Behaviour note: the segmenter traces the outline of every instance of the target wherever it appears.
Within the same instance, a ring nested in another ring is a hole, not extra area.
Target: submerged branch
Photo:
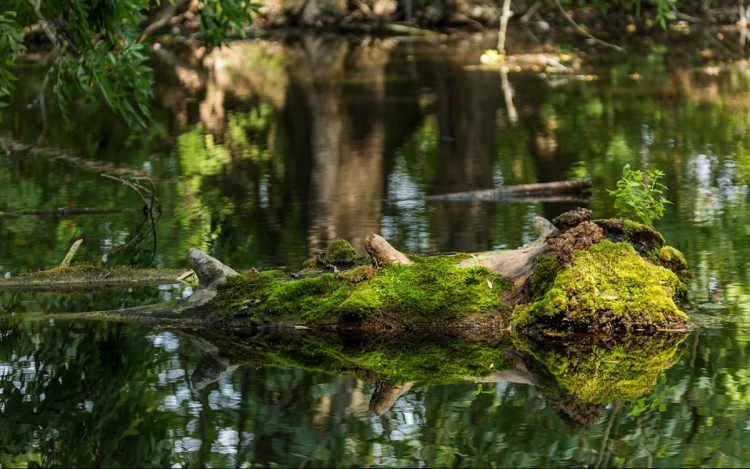
[[[26,210],[11,212],[0,212],[0,216],[27,216],[31,215],[38,216],[42,215],[59,216],[95,215],[99,214],[122,213],[138,213],[143,212],[143,209],[128,208],[124,209],[93,209],[89,208],[79,209],[69,209],[40,210]]]

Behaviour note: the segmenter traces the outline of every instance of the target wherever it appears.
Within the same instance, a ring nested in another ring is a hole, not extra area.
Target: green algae
[[[669,327],[688,322],[688,317],[678,309],[672,298],[676,292],[685,290],[685,286],[673,272],[661,266],[653,264],[639,255],[631,244],[625,242],[617,243],[605,240],[585,251],[578,251],[573,265],[560,271],[550,259],[542,259],[537,265],[531,280],[534,302],[527,306],[517,307],[514,313],[518,327],[533,327],[584,329],[624,329]]]
[[[556,344],[553,338],[544,341],[522,336],[513,337],[515,346],[529,354],[524,361],[537,380],[539,389],[545,398],[566,393],[575,395],[579,403],[606,404],[616,399],[626,399],[640,396],[652,390],[657,383],[660,373],[678,361],[684,350],[683,342],[689,333],[671,333],[639,337],[633,337],[618,341],[602,341],[593,336],[575,337]]]
[[[416,258],[411,265],[390,265],[376,271],[369,265],[338,273],[325,273],[318,276],[293,281],[277,270],[227,278],[227,283],[219,287],[217,294],[208,309],[210,319],[221,320],[236,317],[250,317],[265,322],[297,322],[314,325],[380,325],[408,326],[445,324],[469,317],[479,320],[504,322],[510,309],[503,301],[503,292],[512,289],[511,283],[484,267],[461,268],[456,265],[466,256],[438,256],[427,258]]]

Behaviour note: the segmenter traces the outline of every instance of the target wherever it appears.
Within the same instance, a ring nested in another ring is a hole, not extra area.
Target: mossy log
[[[128,288],[136,286],[147,286],[178,282],[177,278],[186,271],[182,269],[142,269],[125,266],[110,268],[104,268],[85,263],[71,265],[43,271],[31,271],[15,277],[0,279],[0,291],[22,291],[61,292],[115,288]]]
[[[533,224],[537,239],[529,245],[513,250],[428,257],[409,256],[399,252],[379,235],[369,235],[365,243],[370,258],[358,255],[347,241],[336,240],[326,253],[320,253],[305,263],[303,272],[290,274],[278,270],[238,273],[195,248],[190,251],[188,260],[200,281],[200,288],[186,301],[97,314],[102,317],[154,323],[187,321],[197,323],[257,327],[304,327],[318,329],[399,329],[475,327],[604,331],[684,329],[690,321],[673,300],[684,291],[690,275],[684,257],[676,249],[666,246],[663,237],[650,227],[623,220],[590,220],[591,211],[583,208],[557,217],[553,224],[537,216]]]

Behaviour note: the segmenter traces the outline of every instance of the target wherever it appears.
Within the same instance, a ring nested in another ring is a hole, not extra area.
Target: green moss
[[[606,237],[613,242],[629,242],[639,254],[645,258],[653,262],[658,264],[657,260],[659,251],[665,244],[665,241],[662,235],[650,226],[638,223],[631,220],[615,219],[607,219],[603,220],[596,220],[593,222],[602,228]]]
[[[574,394],[580,403],[606,404],[616,399],[626,399],[639,396],[653,389],[661,372],[679,359],[684,350],[681,346],[688,333],[676,334],[672,333],[646,337],[637,337],[622,341],[611,341],[601,342],[589,337],[566,341],[565,343],[551,346],[525,337],[515,337],[514,342],[518,348],[527,352],[532,358],[525,361],[537,380],[540,391],[546,397],[565,393]]]
[[[480,316],[484,318],[502,320],[506,318],[509,308],[502,302],[502,293],[512,288],[510,283],[484,267],[459,268],[455,265],[461,258],[457,256],[439,256],[420,260],[409,266],[388,266],[375,272],[369,265],[337,274],[325,274],[292,282],[281,273],[265,272],[253,275],[231,277],[226,284],[219,287],[217,295],[210,305],[209,314],[213,319],[224,319],[234,316],[249,316],[272,322],[298,321],[302,323],[329,324],[353,323],[372,324],[382,323],[396,325],[436,324],[469,316]]]
[[[338,239],[332,243],[327,252],[326,257],[329,262],[354,263],[360,258],[352,246],[346,241],[342,239]]]
[[[307,260],[303,263],[303,271],[318,270],[322,270],[331,265],[339,268],[343,268],[361,265],[365,265],[371,263],[368,257],[358,255],[352,246],[346,241],[342,239],[336,239],[331,245],[325,253],[317,253],[314,257]]]
[[[530,287],[529,291],[529,295],[532,299],[537,300],[542,299],[543,295],[551,288],[558,273],[562,266],[555,256],[547,255],[542,255],[537,257],[534,272],[531,277],[529,283]]]
[[[675,273],[678,277],[685,285],[694,278],[694,274],[689,271],[687,262],[680,251],[670,246],[663,246],[660,251],[656,262]]]
[[[638,223],[631,220],[625,220],[625,227],[624,231],[633,242],[652,243],[657,249],[665,245],[665,241],[662,235],[650,226]]]
[[[685,287],[674,273],[660,266],[654,265],[640,256],[629,243],[615,243],[605,240],[585,251],[579,251],[572,266],[558,272],[550,286],[549,261],[544,261],[532,281],[532,289],[538,293],[533,304],[517,308],[515,314],[518,327],[536,326],[553,328],[596,329],[662,327],[688,322],[687,316],[678,310],[672,299],[674,294]]]

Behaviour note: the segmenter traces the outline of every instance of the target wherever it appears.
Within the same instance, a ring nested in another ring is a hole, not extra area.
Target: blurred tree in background
[[[76,97],[90,98],[97,92],[114,111],[122,115],[130,127],[143,128],[150,117],[148,105],[153,81],[151,68],[145,65],[151,50],[143,41],[161,27],[168,25],[171,18],[186,1],[154,2],[147,0],[7,0],[0,7],[0,94],[0,98],[11,93],[15,78],[7,68],[19,61],[25,48],[24,39],[32,35],[45,35],[53,47],[53,63],[40,91],[41,98],[50,83],[61,109],[65,112]],[[202,39],[208,47],[219,45],[225,41],[230,30],[242,33],[241,25],[250,21],[252,10],[259,6],[246,0],[203,0],[197,7],[198,26]]]

